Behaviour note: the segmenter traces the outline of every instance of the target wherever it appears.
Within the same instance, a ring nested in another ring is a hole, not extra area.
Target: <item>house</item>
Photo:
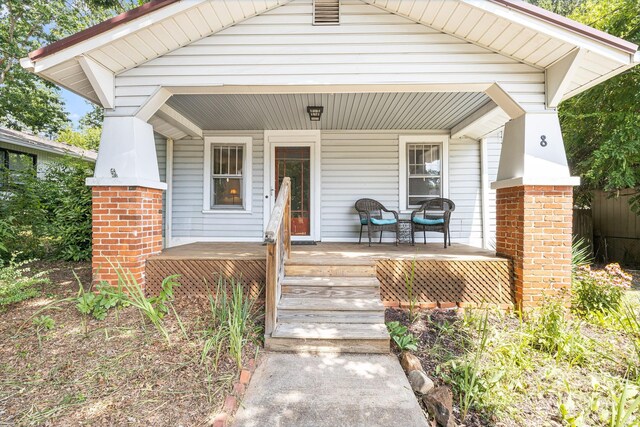
[[[91,150],[87,150],[59,142],[46,139],[26,133],[0,127],[0,167],[9,172],[16,172],[35,167],[39,176],[42,176],[51,165],[59,161],[66,156],[83,159],[89,162],[95,163],[97,157],[97,153]],[[0,189],[2,185],[2,181],[0,181]]]
[[[194,282],[213,269],[235,269],[244,262],[246,275],[267,276],[267,335],[271,336],[276,323],[308,314],[296,310],[350,310],[358,304],[320,299],[292,301],[283,292],[304,294],[304,279],[315,275],[318,283],[332,283],[331,289],[312,289],[325,297],[338,295],[335,289],[358,281],[330,279],[330,275],[378,275],[383,294],[402,293],[402,273],[384,263],[420,257],[420,284],[429,292],[462,286],[436,300],[443,305],[468,301],[490,301],[505,292],[520,307],[527,308],[570,286],[572,189],[580,179],[570,176],[556,108],[559,103],[640,63],[639,46],[517,0],[156,0],[31,53],[21,61],[23,67],[106,108],[95,176],[87,181],[94,194],[94,264],[97,279],[115,279],[107,260],[116,258],[142,282],[165,273],[179,272]],[[448,253],[429,245],[406,246],[378,245],[370,250],[357,245],[360,223],[353,202],[369,196],[406,216],[422,198],[442,195],[456,202],[451,228],[453,244]],[[360,307],[363,320],[379,316],[378,305],[369,300]],[[321,242],[318,246],[290,246],[289,235],[295,240]],[[358,263],[376,258],[377,270]],[[293,179],[281,189],[285,175]]]

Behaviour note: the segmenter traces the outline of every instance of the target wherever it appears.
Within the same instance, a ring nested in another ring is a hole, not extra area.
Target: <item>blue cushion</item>
[[[414,217],[413,220],[414,223],[424,225],[433,225],[444,224],[444,221],[445,222],[443,218],[433,219],[417,217]]]
[[[363,225],[367,225],[368,223],[367,219],[365,217],[364,219],[360,219],[361,224]]]
[[[375,225],[381,225],[379,226],[385,225],[389,225],[396,224],[396,219],[383,219],[371,218],[371,223]]]

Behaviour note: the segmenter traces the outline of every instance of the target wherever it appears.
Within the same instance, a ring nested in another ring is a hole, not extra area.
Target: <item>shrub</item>
[[[526,323],[526,332],[529,338],[531,346],[536,349],[552,356],[559,360],[566,360],[573,364],[579,364],[584,363],[587,349],[585,341],[579,329],[579,325],[570,325],[566,319],[566,311],[562,300],[553,299],[545,302],[545,304],[532,313],[532,318]]]
[[[595,313],[617,312],[619,310],[624,291],[630,288],[631,282],[631,276],[623,272],[618,264],[609,264],[602,270],[593,270],[587,266],[580,267],[576,272],[574,277],[572,289],[573,297],[573,310],[578,313],[584,315]]]
[[[37,285],[50,282],[45,276],[48,272],[41,272],[30,276],[30,269],[24,266],[30,261],[17,262],[14,255],[6,265],[0,258],[0,311],[12,304],[38,296],[40,292]]]
[[[79,261],[89,259],[91,254],[91,190],[85,184],[85,178],[92,174],[92,165],[77,159],[65,159],[49,167],[43,176],[38,177],[34,170],[25,171],[19,174],[13,173],[9,175],[8,193],[0,202],[0,257],[8,259],[10,253],[21,253],[24,258],[46,258]]]

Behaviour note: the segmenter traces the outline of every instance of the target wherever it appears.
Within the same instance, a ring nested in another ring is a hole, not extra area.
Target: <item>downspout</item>
[[[166,144],[166,152],[165,177],[167,185],[167,188],[165,196],[165,247],[167,248],[172,246],[172,200],[173,174],[173,139],[167,137]]]
[[[481,181],[481,210],[482,232],[482,247],[485,249],[490,249],[489,234],[489,211],[488,207],[489,199],[489,187],[488,164],[488,157],[487,142],[485,138],[481,138],[480,141]]]

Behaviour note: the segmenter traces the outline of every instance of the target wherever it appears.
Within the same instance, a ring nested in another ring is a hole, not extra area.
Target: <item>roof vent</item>
[[[340,21],[340,0],[313,0],[313,25],[339,25]]]

